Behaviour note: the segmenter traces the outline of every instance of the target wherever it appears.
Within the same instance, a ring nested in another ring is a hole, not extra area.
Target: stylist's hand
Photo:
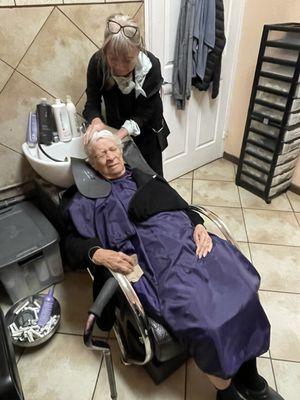
[[[106,129],[106,126],[101,119],[97,117],[93,119],[86,132],[83,137],[84,141],[84,144],[87,144],[91,138],[94,132],[104,130],[102,129]]]
[[[194,230],[193,237],[193,238],[196,245],[196,255],[200,258],[205,257],[212,249],[212,240],[204,226],[200,224],[197,224]]]
[[[121,273],[125,275],[133,271],[134,266],[134,262],[132,258],[124,253],[111,250],[101,249],[97,249],[93,255],[92,259],[93,263],[104,266],[112,270],[112,271]]]

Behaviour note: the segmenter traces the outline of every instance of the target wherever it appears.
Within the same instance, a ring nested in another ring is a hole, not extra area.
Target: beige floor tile
[[[118,13],[122,13],[133,17],[138,10],[141,3],[134,3],[114,4],[110,2],[112,4],[100,4],[62,6],[59,7],[98,47],[102,47],[106,19],[111,15]],[[73,3],[81,3],[81,0],[72,2]],[[65,2],[65,4],[70,3],[71,1]],[[103,3],[106,1],[101,1],[98,3]]]
[[[240,250],[248,259],[251,263],[252,262],[249,246],[249,244],[245,242],[239,242],[237,243]]]
[[[300,247],[278,246],[258,244],[250,244],[250,246],[253,262],[255,266],[260,274],[262,279],[261,284],[261,289],[279,291],[300,293],[300,270],[299,266],[300,254]]]
[[[273,372],[271,362],[272,361],[268,358],[261,358],[260,356],[257,360],[257,367],[258,371],[267,381],[270,387],[271,387],[275,390],[276,390],[276,386],[275,384]]]
[[[92,54],[97,51],[97,47],[61,12],[55,8],[49,17],[31,46],[19,65],[18,70],[27,77],[46,91],[56,97],[65,98],[66,94],[70,94],[74,102],[77,102],[84,90],[86,84],[85,80],[87,63]],[[48,45],[53,42],[53,46]]]
[[[26,349],[19,362],[18,367],[25,398],[29,400],[39,400],[43,399],[52,400],[63,400],[67,399],[78,400],[91,400],[96,381],[100,365],[101,359],[100,353],[96,351],[90,351],[84,345],[81,337],[69,335],[56,334],[50,341],[39,347],[30,349]]]
[[[192,359],[187,362],[186,395],[186,400],[215,400],[216,396],[216,391],[215,389],[206,376],[197,366]]]
[[[300,228],[293,213],[291,212],[274,211],[264,210],[256,210],[244,209],[245,221],[249,239],[249,242],[284,245],[300,246]]]
[[[53,7],[41,7],[39,8],[35,8],[33,13],[32,8],[21,8],[0,9],[0,22],[1,30],[0,53],[0,58],[9,64],[13,67],[16,67],[45,21],[51,12]],[[15,30],[11,28],[15,26]]]
[[[192,181],[193,180],[189,179],[178,178],[170,182],[170,184],[184,199],[184,200],[190,204],[191,203],[192,187]]]
[[[297,219],[300,226],[300,213],[295,213]]]
[[[92,304],[92,280],[86,272],[70,272],[65,274],[65,278],[63,282],[55,286],[55,296],[58,300],[61,306],[61,322],[58,331],[62,333],[70,333],[82,335],[88,314],[88,310]],[[95,335],[106,337],[108,336],[108,334],[97,329],[95,331]]]
[[[247,237],[243,217],[242,210],[238,208],[222,207],[218,207],[208,206],[204,207],[211,211],[218,215],[225,224],[229,230],[234,240],[243,242],[247,242]],[[205,218],[205,225],[208,231],[218,235],[218,236],[223,237],[220,231],[213,222]]]
[[[220,158],[195,170],[194,171],[194,179],[212,180],[229,181],[234,181],[235,179],[234,165],[230,162],[224,159]]]
[[[300,388],[300,363],[292,363],[290,362],[273,360],[273,365],[277,384],[278,388],[278,392],[283,396],[284,400],[296,400],[299,398]]]
[[[287,196],[291,203],[293,210],[297,212],[300,212],[300,195],[290,191],[288,191],[287,194]]]
[[[120,353],[115,340],[111,340],[111,344],[114,364],[118,397],[123,400],[161,400],[165,399],[180,400],[184,400],[185,374],[185,367],[183,366],[180,368],[166,380],[159,385],[155,385],[149,376],[143,368],[138,366],[124,366],[120,360]],[[95,393],[93,400],[111,400],[105,363],[103,363],[100,372]]]
[[[241,206],[239,198],[237,186],[232,182],[211,181],[205,180],[194,180],[193,189],[193,196],[192,200],[193,204],[197,204],[205,206],[218,206],[239,207]]]
[[[271,203],[272,204],[268,204],[262,199],[248,191],[240,187],[239,186],[239,190],[241,198],[242,206],[245,208],[264,209],[271,210],[292,211],[290,204],[287,198],[286,194],[283,194],[278,197],[273,199]]]
[[[300,361],[300,337],[299,333],[300,329],[300,295],[296,294],[281,293],[275,292],[260,291],[260,296],[261,302],[271,323],[271,342],[270,349],[271,357],[277,359],[295,361]]]
[[[13,72],[13,69],[9,66],[0,60],[0,91],[1,91],[6,83]]]
[[[186,179],[193,179],[193,171],[189,172],[179,177],[181,180],[181,178]]]

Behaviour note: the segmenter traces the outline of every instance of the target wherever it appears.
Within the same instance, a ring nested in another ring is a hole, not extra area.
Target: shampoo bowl
[[[63,142],[53,143],[52,145],[48,146],[41,145],[45,152],[55,159],[60,160],[62,162],[54,161],[47,157],[37,146],[33,148],[29,147],[27,143],[23,143],[22,148],[23,152],[31,166],[35,171],[36,173],[49,182],[57,186],[64,188],[70,187],[74,182],[71,167],[71,157],[74,157],[84,159],[87,157],[83,146],[83,137],[75,137],[69,142]]]

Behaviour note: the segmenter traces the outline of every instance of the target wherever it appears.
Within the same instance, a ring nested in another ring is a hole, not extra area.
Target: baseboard
[[[237,165],[238,165],[239,159],[239,158],[226,152],[223,153],[223,158]]]
[[[226,152],[223,153],[223,158],[237,165],[238,165],[239,159],[239,158],[233,155]],[[300,195],[300,186],[296,185],[292,183],[288,190],[297,194]]]

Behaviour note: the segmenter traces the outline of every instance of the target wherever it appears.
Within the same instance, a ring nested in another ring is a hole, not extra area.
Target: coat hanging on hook
[[[178,109],[185,109],[186,100],[190,98],[192,83],[200,90],[207,90],[212,80],[213,82],[213,97],[216,97],[218,93],[218,84],[220,76],[221,56],[225,44],[224,27],[224,15],[223,0],[182,0],[181,5],[178,23],[174,61],[172,94]]]

